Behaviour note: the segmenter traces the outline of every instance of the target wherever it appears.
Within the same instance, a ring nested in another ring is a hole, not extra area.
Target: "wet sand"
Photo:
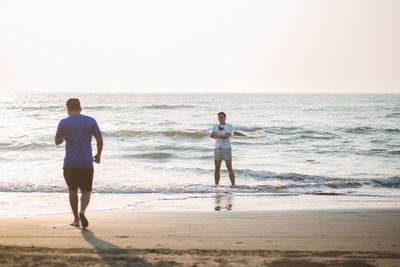
[[[350,266],[400,266],[400,210],[395,209],[387,210],[347,210],[238,212],[234,211],[204,212],[88,212],[87,216],[90,222],[89,228],[84,230],[70,226],[72,215],[68,214],[25,217],[0,217],[0,264],[19,266],[49,265],[116,266],[125,265],[194,266],[257,266],[261,265],[278,266],[321,266],[325,265]]]

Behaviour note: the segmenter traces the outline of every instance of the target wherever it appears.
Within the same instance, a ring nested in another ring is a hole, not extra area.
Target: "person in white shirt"
[[[220,172],[221,164],[222,160],[225,160],[226,166],[228,170],[232,186],[235,186],[235,176],[234,172],[232,168],[232,156],[231,149],[230,138],[232,134],[232,125],[225,122],[226,118],[226,114],[223,112],[219,112],[218,115],[219,124],[215,124],[212,128],[210,136],[211,138],[215,139],[214,159],[215,165],[215,170],[214,175],[215,181],[215,185],[219,185],[220,176]]]

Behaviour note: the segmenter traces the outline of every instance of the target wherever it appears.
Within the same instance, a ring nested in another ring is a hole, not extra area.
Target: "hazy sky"
[[[400,93],[400,0],[330,0],[256,1],[250,0],[236,1],[232,0],[170,1],[166,0],[120,1],[84,1],[1,0],[0,5],[0,92],[32,91],[59,92],[284,92],[366,92]]]

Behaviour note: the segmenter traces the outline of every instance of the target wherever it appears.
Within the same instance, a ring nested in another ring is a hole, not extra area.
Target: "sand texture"
[[[88,212],[87,216],[90,222],[89,228],[85,230],[69,226],[73,216],[68,214],[25,217],[0,217],[0,264],[6,266],[36,266],[40,265],[55,266],[226,266],[400,266],[400,211],[396,209],[388,210],[287,211],[243,212],[226,211],[222,212]]]

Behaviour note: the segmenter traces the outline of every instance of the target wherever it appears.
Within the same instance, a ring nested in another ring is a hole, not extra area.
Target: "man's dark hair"
[[[218,116],[221,115],[223,115],[226,119],[226,114],[224,112],[220,112],[219,111]]]
[[[67,100],[66,105],[68,109],[73,110],[81,110],[81,107],[80,102],[78,98],[71,98]]]

